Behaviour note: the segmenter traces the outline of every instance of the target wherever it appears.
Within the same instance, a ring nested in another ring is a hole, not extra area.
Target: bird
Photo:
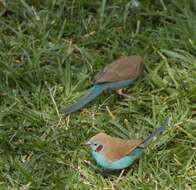
[[[161,133],[168,127],[169,119],[167,116],[164,120],[163,124],[158,128],[153,131],[145,140],[141,139],[128,139],[128,140],[110,136],[105,133],[99,133],[94,136],[88,141],[84,144],[90,146],[92,150],[92,155],[96,162],[98,166],[99,166],[106,171],[112,171],[121,170],[126,168],[133,164],[135,160],[139,159],[142,154],[144,150],[149,144],[152,139],[156,137]]]
[[[82,97],[75,103],[63,109],[62,112],[65,115],[67,115],[78,110],[79,110],[96,97],[104,91],[107,90],[117,90],[118,94],[125,97],[129,97],[128,95],[123,93],[122,89],[128,86],[133,83],[138,76],[143,72],[144,68],[144,61],[142,57],[138,55],[134,55],[130,56],[127,56],[121,57],[118,59],[107,65],[99,72],[97,74],[94,78],[93,82],[93,86],[91,87],[86,95]]]

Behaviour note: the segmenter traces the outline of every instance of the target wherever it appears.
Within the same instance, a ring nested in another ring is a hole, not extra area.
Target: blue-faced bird
[[[110,64],[106,65],[104,69],[102,70],[95,76],[92,87],[85,96],[81,97],[77,102],[63,109],[63,113],[66,115],[76,111],[80,109],[100,94],[104,91],[107,90],[117,90],[117,94],[127,97],[127,95],[122,92],[122,89],[133,83],[138,76],[143,72],[144,66],[144,62],[142,58],[142,57],[134,55],[135,56],[122,57],[114,61]]]
[[[93,157],[96,161],[99,166],[105,170],[120,170],[125,168],[129,166],[134,163],[134,161],[138,159],[142,154],[144,150],[149,144],[151,140],[155,137],[156,137],[167,128],[169,120],[169,118],[165,118],[165,119],[161,127],[158,128],[145,139],[146,140],[140,139],[133,139],[127,140],[109,136],[105,133],[99,133],[91,138],[88,142],[84,143],[91,146],[92,150],[92,155]]]

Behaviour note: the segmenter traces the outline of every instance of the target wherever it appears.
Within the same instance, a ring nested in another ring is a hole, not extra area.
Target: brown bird
[[[126,97],[128,96],[122,92],[122,89],[133,83],[136,78],[143,72],[144,66],[144,62],[141,56],[139,56],[133,55],[135,56],[122,57],[114,61],[110,64],[106,65],[104,69],[97,74],[94,79],[93,87],[89,90],[88,94],[81,98],[80,99],[79,101],[72,105],[67,107],[63,111],[65,115],[69,114],[76,111],[80,109],[89,102],[104,91],[107,90],[117,90],[117,93]]]
[[[93,157],[96,161],[98,165],[107,170],[118,170],[123,169],[129,166],[130,165],[137,159],[141,156],[144,149],[145,148],[149,145],[150,141],[155,137],[156,137],[161,133],[168,127],[169,119],[170,118],[166,117],[161,127],[158,128],[144,140],[142,139],[138,139],[124,140],[119,138],[113,137],[110,136],[104,133],[100,133],[92,137],[86,144],[86,145],[90,145],[92,149],[92,155]]]

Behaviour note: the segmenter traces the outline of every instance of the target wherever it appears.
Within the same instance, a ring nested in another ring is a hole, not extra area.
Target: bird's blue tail
[[[164,120],[164,121],[161,127],[160,127],[156,129],[155,130],[153,133],[148,136],[140,146],[143,148],[146,148],[144,147],[148,146],[149,142],[155,137],[159,135],[161,133],[166,129],[167,129],[169,122],[169,117],[166,117]]]
[[[96,97],[106,89],[107,88],[103,85],[95,85],[89,90],[88,94],[82,97],[75,103],[70,106],[67,107],[62,110],[62,112],[66,115],[76,111],[80,109],[85,105],[95,98]]]

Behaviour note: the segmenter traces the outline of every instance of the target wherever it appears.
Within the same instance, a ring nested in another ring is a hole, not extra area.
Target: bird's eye
[[[97,146],[96,142],[94,145]]]

